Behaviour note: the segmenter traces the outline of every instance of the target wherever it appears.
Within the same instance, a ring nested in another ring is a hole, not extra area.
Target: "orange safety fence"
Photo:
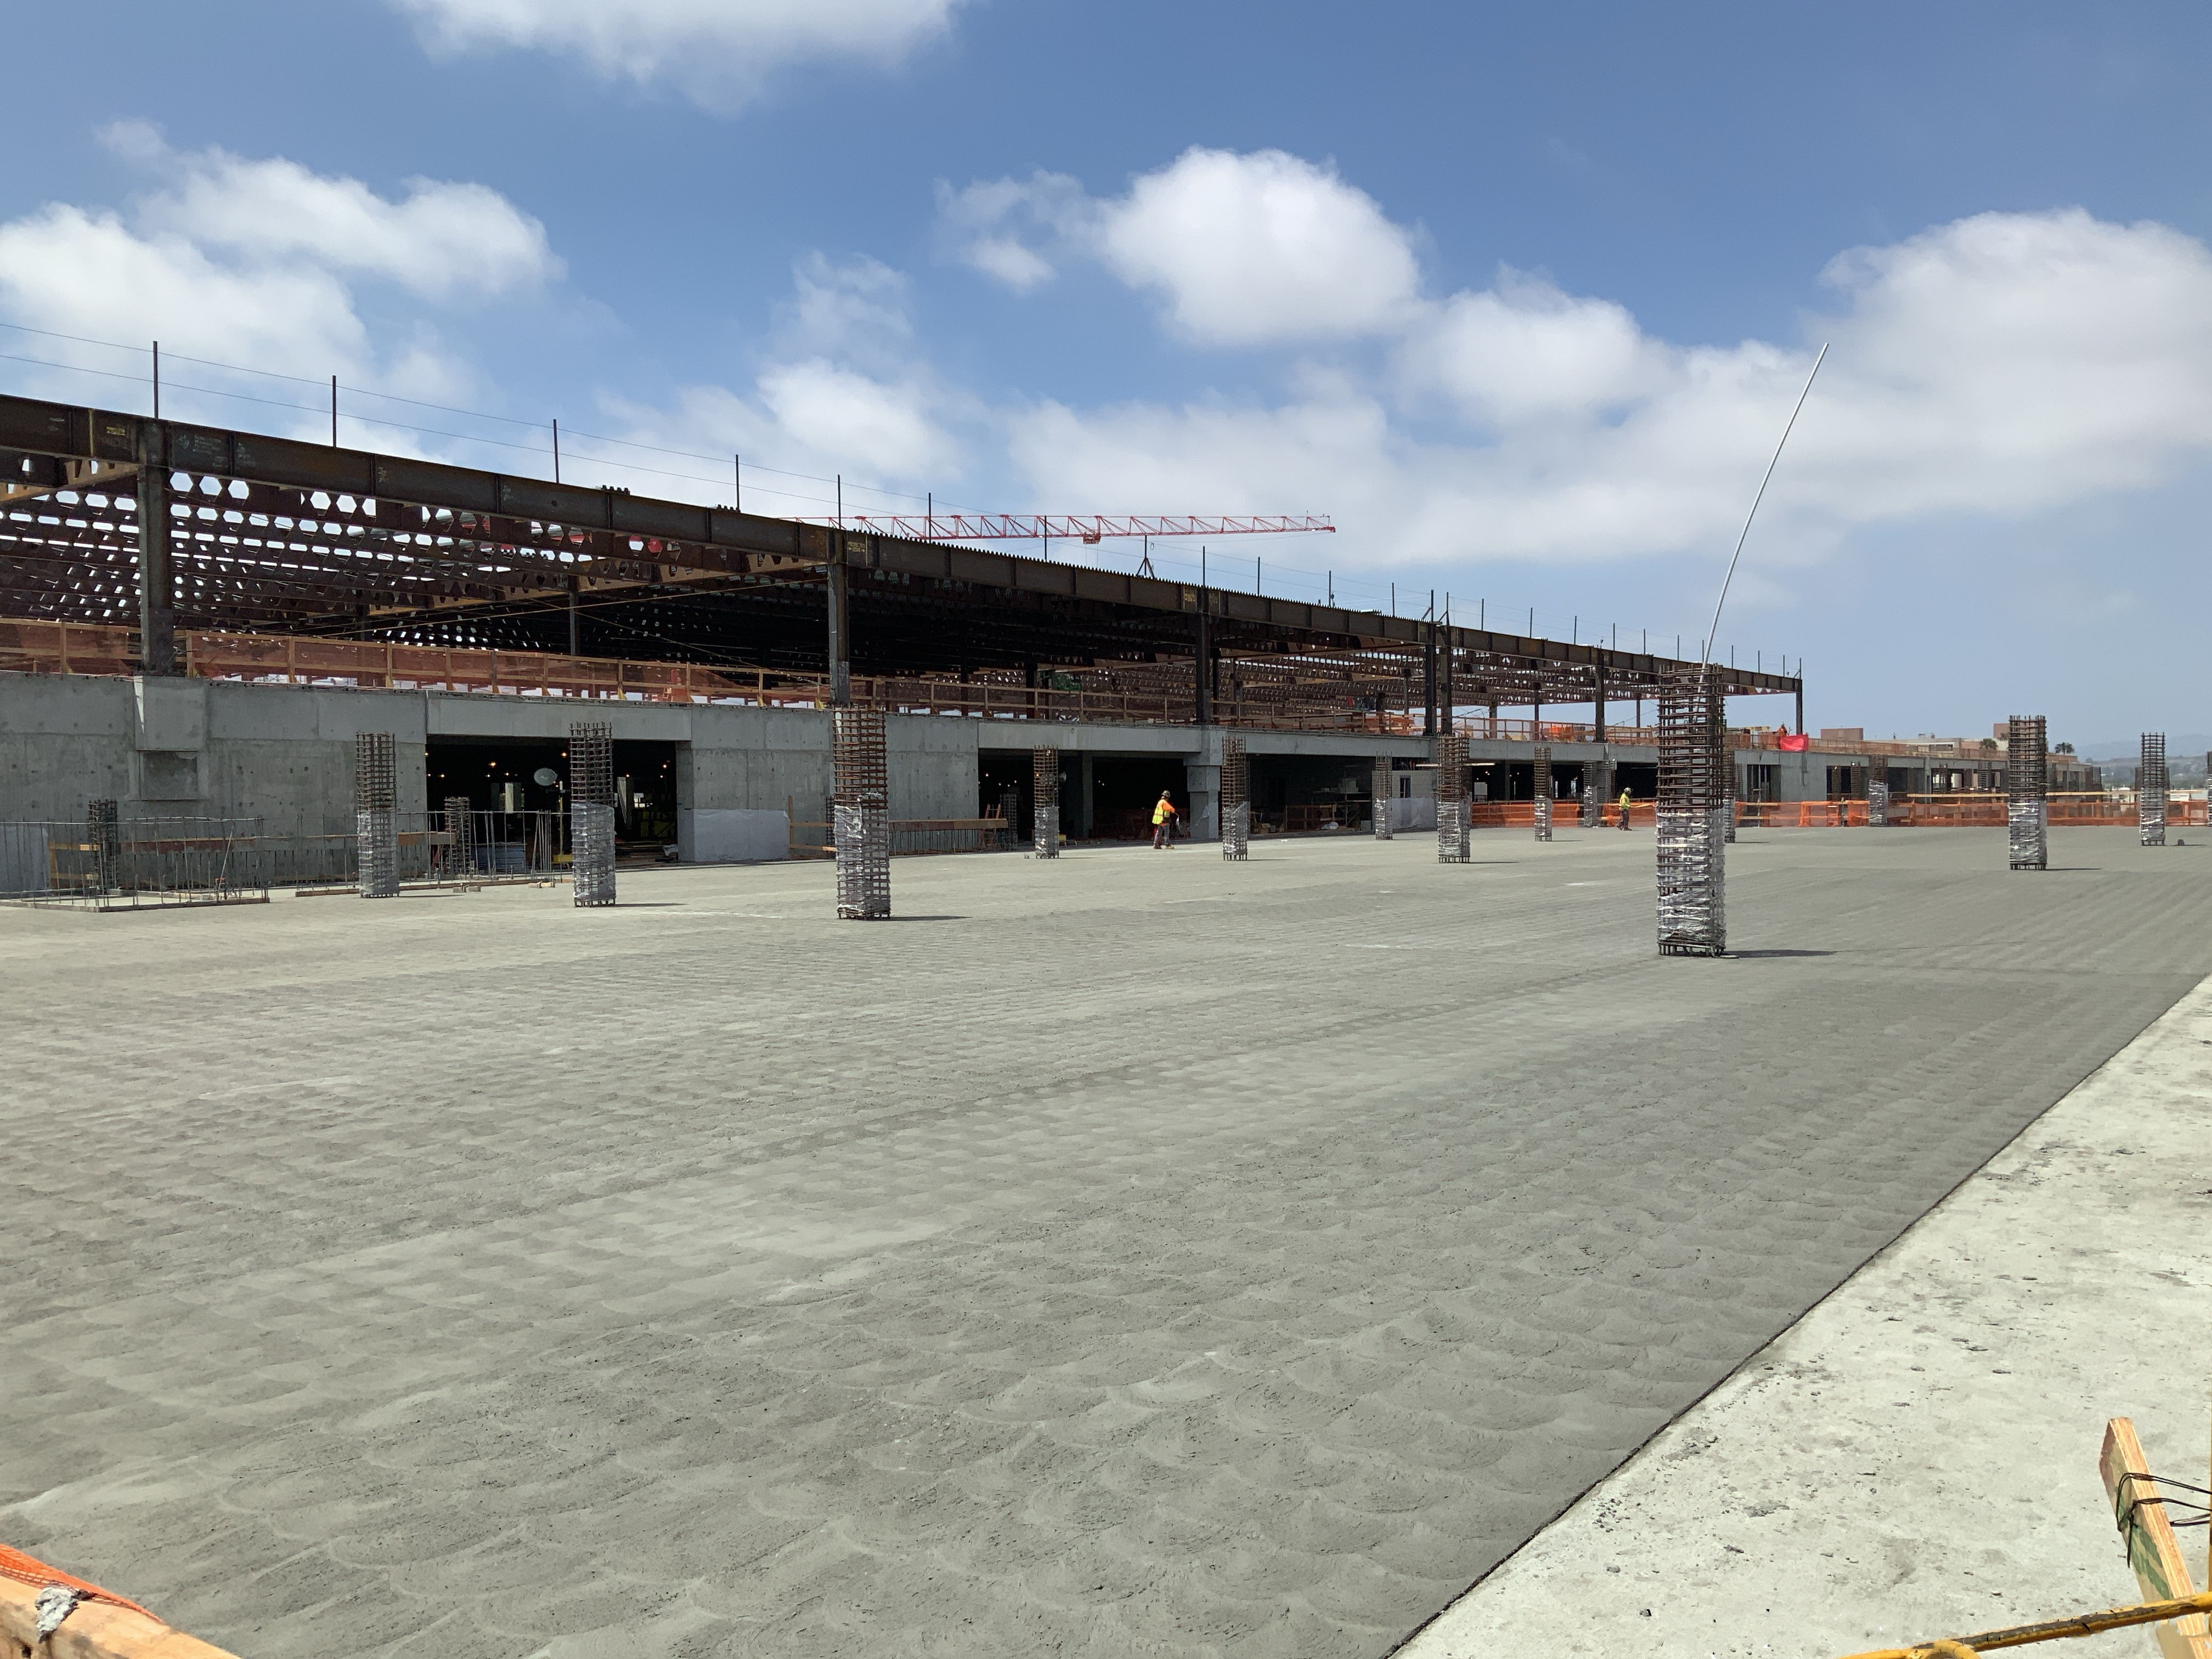
[[[76,1590],[81,1597],[106,1601],[154,1618],[146,1607],[85,1580],[63,1571],[11,1547],[0,1543],[0,1576],[39,1589],[58,1584]]]
[[[178,635],[185,673],[194,678],[243,682],[689,704],[708,703],[814,708],[830,706],[828,675],[741,667],[578,657],[541,652],[453,648],[307,636],[193,630]],[[1046,688],[939,678],[854,675],[850,683],[855,701],[900,713],[1012,720],[1083,720],[1126,724],[1196,724],[1195,696],[1188,690],[1158,692]],[[127,675],[137,672],[136,629],[118,626],[0,619],[0,671],[71,675]],[[1419,732],[1419,718],[1404,710],[1362,710],[1333,697],[1268,703],[1255,696],[1231,696],[1217,705],[1218,722],[1232,726],[1406,736]]]
[[[2005,827],[2008,822],[2008,798],[2002,793],[1981,792],[1923,795],[1893,794],[1887,807],[1890,827]],[[1737,823],[1742,827],[1796,828],[1857,827],[1867,825],[1867,805],[1863,800],[1737,803]],[[2071,793],[2048,796],[2046,822],[2052,826],[2136,826],[2139,813],[2135,798],[2126,794]],[[2166,822],[2179,828],[2208,824],[2207,802],[2200,798],[2176,796],[2169,799]]]

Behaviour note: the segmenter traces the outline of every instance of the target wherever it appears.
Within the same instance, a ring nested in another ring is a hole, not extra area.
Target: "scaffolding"
[[[1219,797],[1221,853],[1225,860],[1244,860],[1248,859],[1250,817],[1249,763],[1246,738],[1235,735],[1224,735],[1223,741]]]
[[[1393,763],[1388,757],[1378,757],[1374,761],[1371,775],[1372,817],[1373,833],[1377,840],[1393,840],[1392,818],[1395,776]]]
[[[2170,781],[2164,732],[2143,732],[2142,736],[2136,787],[2141,844],[2148,848],[2165,845]]]
[[[888,918],[890,914],[887,759],[884,716],[879,708],[839,707],[833,709],[833,770],[832,824],[836,865],[836,913],[840,919],[870,920]]]
[[[1040,859],[1057,859],[1060,855],[1059,756],[1056,748],[1039,746],[1032,749],[1033,855]]]
[[[468,796],[446,796],[443,805],[443,826],[449,841],[446,853],[445,872],[450,878],[475,873],[477,864],[474,833],[474,816]]]
[[[2014,716],[2008,720],[2006,775],[2008,786],[2008,864],[2012,870],[2047,869],[2048,773],[2045,716]]]
[[[1540,744],[1534,747],[1534,840],[1549,842],[1553,838],[1553,795],[1552,747]]]
[[[615,809],[611,725],[600,722],[572,723],[569,732],[568,760],[573,896],[577,907],[613,905],[616,902]]]
[[[1663,687],[1657,701],[1658,794],[1656,802],[1658,940],[1662,955],[1720,956],[1725,952],[1724,878],[1726,772],[1731,766],[1720,695],[1702,667],[1692,666]]]
[[[1468,761],[1468,743],[1465,736],[1452,732],[1440,737],[1437,743],[1437,814],[1438,862],[1467,863],[1470,856]]]
[[[357,885],[363,898],[396,897],[398,890],[398,861],[396,819],[395,741],[390,732],[362,732],[356,737],[355,789]]]

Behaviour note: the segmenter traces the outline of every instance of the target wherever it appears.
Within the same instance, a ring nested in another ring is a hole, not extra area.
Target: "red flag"
[[[1790,752],[1803,752],[1808,750],[1808,736],[1802,732],[1793,734],[1785,728],[1778,732],[1778,746],[1781,750]]]

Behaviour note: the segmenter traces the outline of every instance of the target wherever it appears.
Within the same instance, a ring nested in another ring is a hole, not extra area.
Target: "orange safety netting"
[[[76,1589],[82,1596],[98,1600],[135,1611],[150,1619],[156,1617],[142,1606],[88,1581],[66,1573],[10,1547],[0,1543],[0,1576],[40,1589],[57,1584]]]

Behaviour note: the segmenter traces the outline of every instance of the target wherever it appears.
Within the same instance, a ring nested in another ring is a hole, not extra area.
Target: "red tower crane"
[[[959,542],[1010,539],[1069,539],[1096,546],[1103,539],[1333,532],[1336,529],[1326,515],[1258,516],[986,514],[930,513],[924,515],[849,514],[804,520],[915,540]]]

